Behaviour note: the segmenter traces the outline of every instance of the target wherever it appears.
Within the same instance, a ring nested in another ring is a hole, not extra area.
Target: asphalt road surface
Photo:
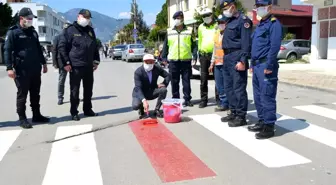
[[[142,63],[128,63],[120,61],[104,60],[95,73],[93,107],[100,116],[93,118],[84,118],[79,122],[70,121],[69,112],[69,86],[67,80],[65,105],[57,106],[57,82],[58,74],[50,65],[48,74],[43,75],[41,94],[42,113],[52,119],[52,124],[34,125],[33,129],[23,130],[18,126],[15,105],[16,89],[13,81],[4,75],[0,76],[1,95],[0,103],[0,185],[151,185],[174,184],[201,185],[336,185],[336,95],[280,84],[278,91],[278,109],[277,136],[268,140],[256,140],[253,133],[248,132],[246,128],[230,128],[224,123],[220,123],[220,117],[227,113],[214,113],[214,80],[209,81],[210,106],[202,110],[195,106],[184,110],[182,123],[168,124],[161,120],[158,126],[143,126],[137,122],[125,123],[137,117],[137,112],[131,110],[131,94],[133,86],[133,72]],[[192,80],[192,98],[196,104],[200,96],[199,80]],[[255,115],[251,84],[248,88],[250,102],[248,119],[253,121]],[[27,114],[30,118],[31,113],[28,100],[27,105]],[[77,134],[95,130],[86,134]],[[1,74],[5,73],[2,66]],[[152,108],[156,102],[151,102]],[[82,105],[78,108],[81,112]]]

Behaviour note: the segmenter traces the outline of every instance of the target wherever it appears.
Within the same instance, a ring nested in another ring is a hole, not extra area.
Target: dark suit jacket
[[[161,84],[165,84],[166,88],[169,85],[171,78],[169,73],[167,72],[162,68],[160,66],[154,65],[154,67],[152,71],[152,83],[149,82],[149,80],[148,75],[143,66],[141,66],[135,71],[134,76],[134,80],[135,86],[132,93],[132,97],[135,97],[141,99],[139,100],[146,99],[152,96],[155,89],[158,88],[158,81],[157,83],[159,76],[160,76],[164,78],[164,80]]]
[[[60,62],[59,59],[60,61],[59,55],[58,48],[60,37],[60,35],[56,35],[54,38],[53,43],[52,53],[52,57],[53,65],[59,67]]]

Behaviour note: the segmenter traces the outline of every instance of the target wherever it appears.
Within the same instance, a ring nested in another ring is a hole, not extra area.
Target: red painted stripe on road
[[[129,124],[138,141],[147,155],[151,162],[158,175],[163,182],[173,182],[185,180],[189,180],[208,177],[216,176],[215,172],[214,172],[205,164],[189,149],[171,132],[162,124],[160,123],[155,126],[144,126],[141,121],[137,121]]]

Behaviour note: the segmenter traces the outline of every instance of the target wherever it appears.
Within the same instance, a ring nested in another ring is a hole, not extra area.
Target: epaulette
[[[13,30],[18,28],[18,26],[16,25],[13,26],[9,28],[9,30]]]
[[[271,20],[271,22],[275,22],[277,19],[278,18],[272,17]]]

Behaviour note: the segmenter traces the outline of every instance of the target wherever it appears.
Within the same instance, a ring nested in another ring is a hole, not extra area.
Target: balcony
[[[302,3],[310,4],[316,6],[322,7],[325,6],[329,6],[333,4],[333,0],[301,0]]]

